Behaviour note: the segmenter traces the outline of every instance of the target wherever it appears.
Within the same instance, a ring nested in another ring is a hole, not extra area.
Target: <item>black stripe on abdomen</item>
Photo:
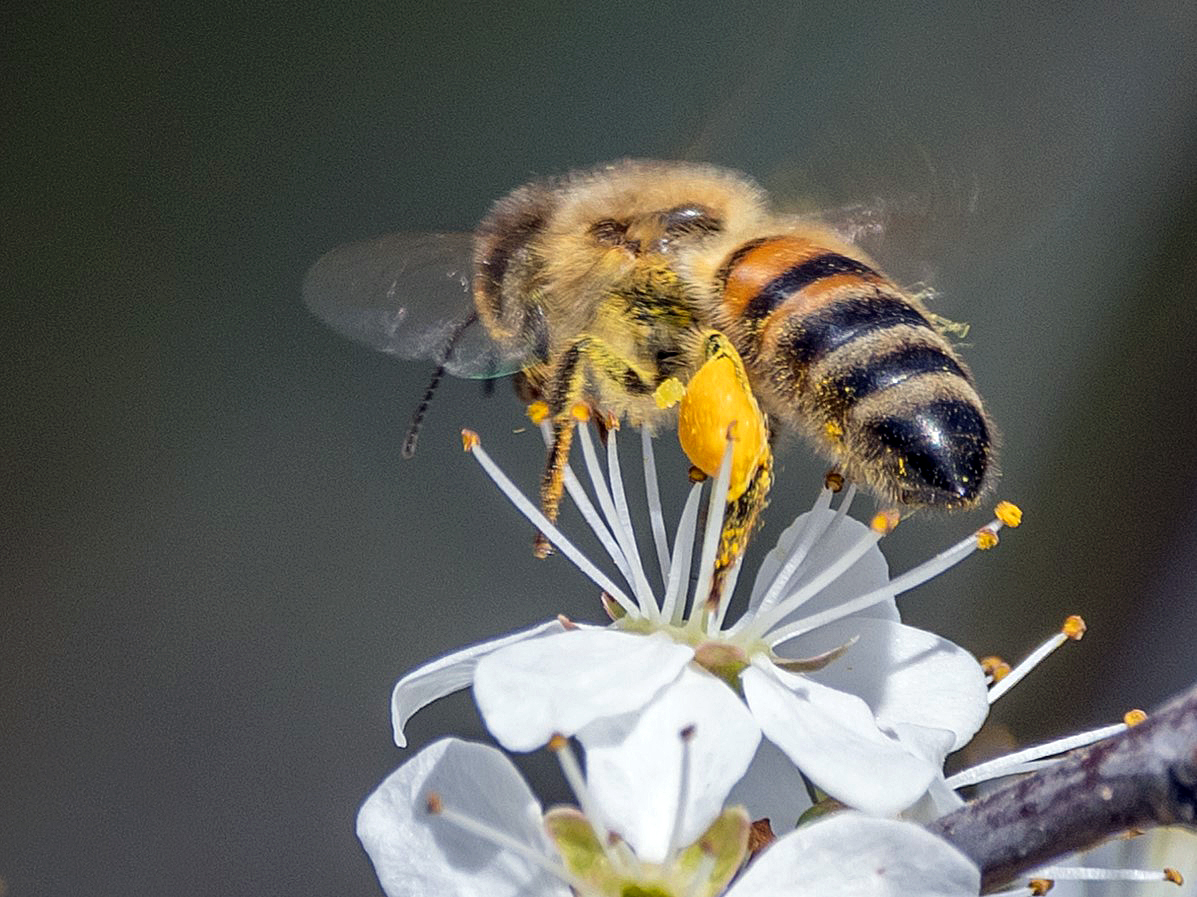
[[[867,397],[924,374],[945,373],[968,379],[958,363],[940,348],[928,345],[908,345],[895,347],[863,364],[834,370],[820,385],[826,392],[825,397],[829,403],[843,409]]]
[[[922,327],[934,331],[930,324],[917,309],[904,300],[884,295],[873,295],[866,297],[843,299],[804,316],[795,316],[786,323],[787,332],[778,344],[792,365],[807,366],[834,350],[865,335],[900,326]]]
[[[869,266],[859,261],[837,253],[826,253],[796,264],[785,271],[766,284],[744,307],[744,317],[750,322],[759,321],[767,316],[779,305],[795,293],[815,282],[828,277],[845,274],[852,274],[880,279],[881,275]]]
[[[903,501],[919,504],[950,505],[955,502],[971,502],[980,494],[989,465],[990,443],[989,428],[980,409],[964,399],[942,399],[924,405],[905,415],[873,419],[864,425],[886,452],[899,460],[902,472]]]

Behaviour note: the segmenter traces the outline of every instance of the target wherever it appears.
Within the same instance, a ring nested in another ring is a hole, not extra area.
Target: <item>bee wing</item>
[[[484,378],[501,376],[519,370],[528,352],[527,347],[501,344],[493,339],[475,315],[471,288],[472,266],[472,235],[465,233],[406,234],[399,233],[343,245],[322,256],[307,273],[303,286],[304,302],[312,312],[344,336],[399,358],[442,360],[447,371],[459,377]]]
[[[869,202],[861,202],[832,208],[798,212],[793,217],[795,221],[812,224],[829,231],[847,242],[867,248],[878,243],[891,221],[891,208],[880,199]]]

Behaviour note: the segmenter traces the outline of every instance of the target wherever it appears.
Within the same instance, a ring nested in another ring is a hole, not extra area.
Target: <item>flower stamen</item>
[[[665,865],[672,865],[683,846],[679,842],[687,800],[691,771],[692,755],[691,744],[695,731],[695,725],[689,725],[680,731],[681,761],[677,799],[666,854]]]
[[[572,887],[587,888],[586,884],[573,877],[564,866],[553,861],[550,857],[507,833],[444,805],[440,795],[435,792],[429,792],[425,798],[425,806],[429,815],[434,815],[471,834],[499,848],[513,853]]]
[[[1016,685],[1038,665],[1068,640],[1079,641],[1083,636],[1086,628],[1083,619],[1078,615],[1071,615],[1065,621],[1060,630],[1035,649],[1031,654],[1000,679],[996,679],[994,685],[989,689],[988,700],[991,705]]]
[[[622,856],[613,848],[617,840],[600,815],[577,758],[572,749],[567,738],[559,734],[554,734],[546,746],[557,758],[567,782],[574,794],[582,813],[594,831],[605,855],[614,864],[622,864]]]
[[[1033,762],[1091,744],[1125,731],[1139,721],[1134,711],[1128,713],[1122,722],[1075,734],[1017,751],[959,772],[945,780],[949,788],[958,789],[990,780],[1028,772],[1056,763],[1055,759],[1031,765]]]
[[[1102,868],[1098,867],[1060,867],[1045,867],[1035,871],[1036,879],[1083,881],[1121,881],[1140,882],[1167,881],[1179,885],[1183,884],[1183,878],[1178,871],[1170,867],[1159,870]]]
[[[656,610],[650,593],[646,595],[647,588],[634,539],[625,527],[623,519],[619,514],[598,459],[588,426],[579,426],[578,432],[586,467],[601,510],[627,562],[628,570],[631,574],[627,579],[633,590],[639,610],[638,616],[651,619],[655,617]],[[608,431],[608,446],[610,446],[614,431]],[[617,468],[611,468],[612,479],[617,476]],[[608,459],[610,464],[610,449],[608,449]]]
[[[641,428],[641,443],[646,495],[652,533],[660,567],[662,586],[667,585],[671,565],[670,556],[662,508],[652,439],[647,429]]]
[[[662,604],[661,617],[676,626],[681,624],[685,610],[685,596],[689,576],[699,505],[702,489],[702,482],[694,482],[692,486],[681,516],[675,538],[665,598]]]
[[[707,520],[699,563],[699,575],[692,599],[687,627],[696,633],[702,624],[707,598],[710,592],[715,570],[715,561],[721,536],[724,513],[729,488],[733,454],[733,442],[729,434],[721,463],[709,497]]]
[[[634,531],[623,485],[621,469],[618,456],[617,439],[617,429],[613,428],[607,431],[607,462],[613,499],[621,530],[624,534],[624,549],[632,569],[634,586],[641,607],[648,619],[657,619],[658,608],[644,571],[639,548]]]
[[[805,585],[778,603],[768,612],[760,613],[744,631],[747,638],[762,638],[770,629],[837,579],[850,568],[871,548],[878,542],[884,533],[881,529],[872,527],[833,562]],[[892,525],[892,520],[888,515],[878,514],[873,523],[881,522],[882,528]],[[786,626],[772,634],[770,638],[792,627]],[[786,636],[770,643],[771,647],[791,636]],[[797,626],[804,626],[806,621],[798,621]]]
[[[483,469],[501,491],[530,522],[542,533],[587,576],[612,597],[628,614],[639,615],[635,604],[571,542],[515,486],[484,450],[476,433],[463,429],[463,446],[476,458]]]

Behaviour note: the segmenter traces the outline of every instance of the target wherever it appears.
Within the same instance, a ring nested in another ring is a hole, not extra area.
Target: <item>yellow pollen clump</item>
[[[431,815],[439,815],[443,810],[443,804],[439,794],[430,791],[426,797],[425,803],[426,811]]]
[[[1133,709],[1124,714],[1123,721],[1129,728],[1143,723],[1147,719],[1147,715],[1142,709]]]
[[[1005,678],[1011,671],[1011,666],[999,656],[992,655],[981,658],[979,661],[983,671],[986,675],[991,677],[995,684]]]
[[[526,415],[533,423],[538,425],[547,420],[550,414],[550,409],[548,403],[542,400],[538,400],[529,404],[526,409]]]
[[[1177,869],[1170,867],[1165,867],[1163,870],[1165,880],[1176,884],[1177,885],[1183,885],[1184,881],[1183,877]]]
[[[988,550],[996,546],[999,542],[999,538],[997,534],[991,530],[983,528],[977,532],[976,537],[978,550]]]
[[[1078,615],[1071,615],[1065,620],[1061,632],[1070,639],[1079,641],[1085,633],[1087,628],[1085,623],[1082,617]]]
[[[574,405],[570,410],[571,416],[576,420],[583,423],[588,422],[591,418],[591,411],[587,404],[579,402]]]
[[[559,751],[565,748],[568,743],[567,739],[562,735],[558,733],[554,733],[550,738],[546,746],[548,750],[555,751]]]
[[[844,432],[842,426],[833,421],[829,421],[824,425],[824,429],[828,437],[833,440],[838,440],[842,437]]]
[[[1050,891],[1054,886],[1054,881],[1049,879],[1032,879],[1028,881],[1027,886],[1033,897],[1042,897]]]
[[[749,389],[738,356],[719,354],[707,360],[690,381],[680,402],[678,425],[679,440],[690,461],[709,477],[717,474],[730,438],[732,444],[732,465],[727,501],[734,501],[746,490],[755,472],[768,456],[768,435],[763,416]]]
[[[870,522],[870,527],[873,531],[882,535],[887,535],[893,531],[900,521],[900,512],[896,509],[887,509],[879,512],[874,516]]]
[[[681,400],[685,393],[685,387],[677,377],[670,377],[659,385],[653,393],[654,399],[658,407],[663,410],[673,407]]]
[[[474,447],[480,445],[480,438],[476,432],[468,429],[463,429],[461,432],[463,450],[470,453]]]
[[[1019,526],[1022,520],[1022,510],[1016,505],[1008,501],[1002,501],[997,504],[994,512],[996,518],[1008,527],[1015,528]]]

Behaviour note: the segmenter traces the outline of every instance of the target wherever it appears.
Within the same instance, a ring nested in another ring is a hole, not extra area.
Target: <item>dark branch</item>
[[[1197,687],[1163,707],[1144,722],[1119,735],[1070,753],[1058,764],[1038,772],[939,819],[928,827],[973,859],[982,870],[982,891],[988,891],[1060,856],[1088,848],[1121,831],[1176,824],[1192,826],[1197,818]]]

